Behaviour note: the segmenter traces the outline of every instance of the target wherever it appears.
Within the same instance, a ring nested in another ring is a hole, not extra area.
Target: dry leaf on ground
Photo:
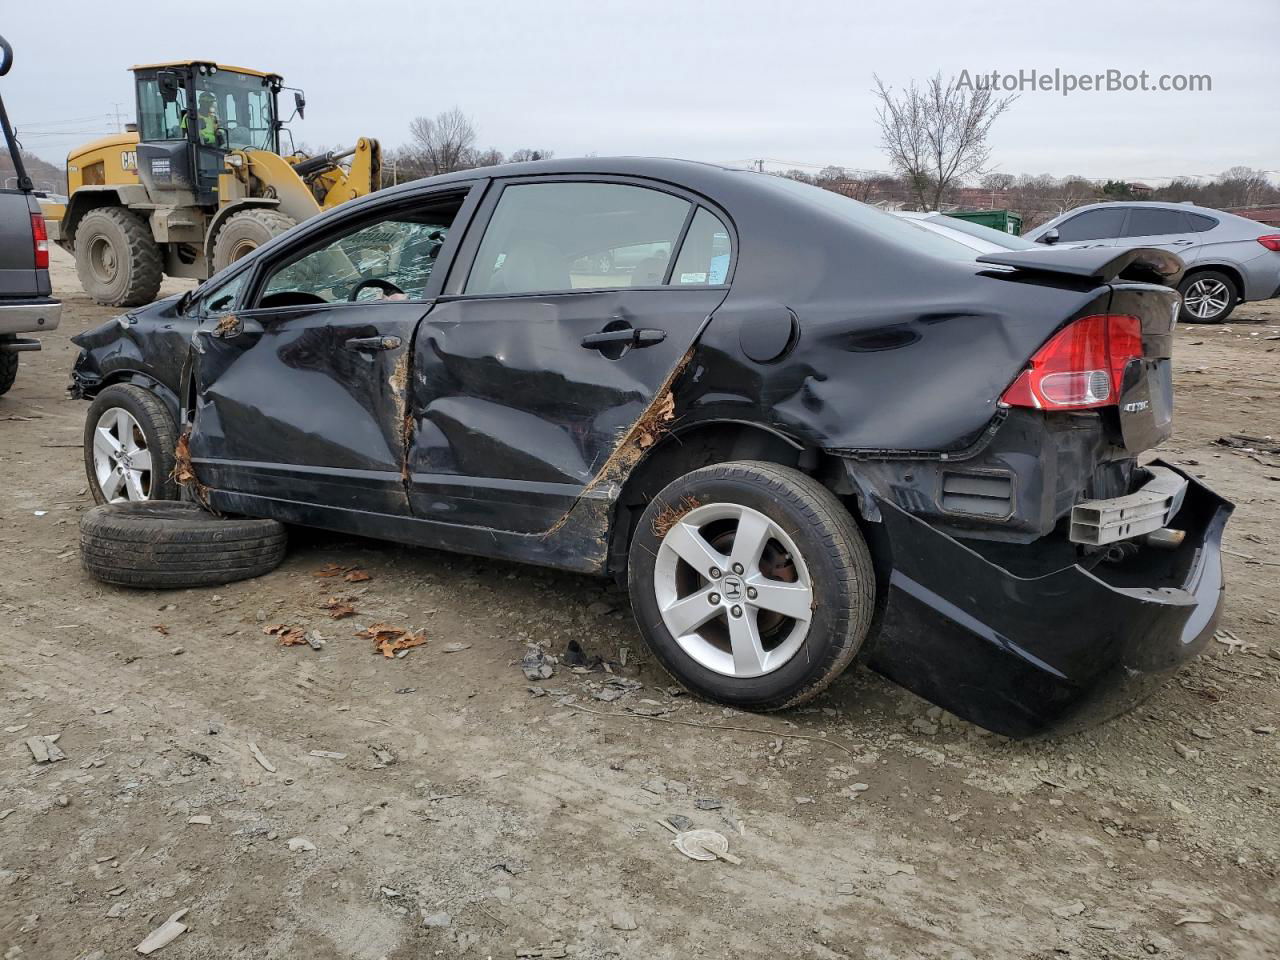
[[[155,629],[160,635],[165,636],[169,635],[169,631],[168,627],[164,624],[158,624],[153,624],[153,629]]]
[[[340,619],[354,615],[357,611],[351,603],[349,598],[346,599],[334,596],[322,601],[319,606],[327,611],[332,619]]]
[[[363,582],[372,579],[370,574],[362,570],[353,568],[344,575],[344,580],[348,582]]]
[[[281,646],[303,645],[307,643],[305,631],[301,628],[283,624],[276,624],[263,627],[263,634],[277,637]]]
[[[399,652],[423,645],[428,641],[424,632],[415,633],[405,628],[382,623],[376,623],[357,633],[357,637],[373,640],[375,652],[380,652],[384,657],[393,658]]]
[[[313,576],[320,578],[330,578],[342,575],[348,568],[336,563],[327,563],[319,569],[313,572]]]

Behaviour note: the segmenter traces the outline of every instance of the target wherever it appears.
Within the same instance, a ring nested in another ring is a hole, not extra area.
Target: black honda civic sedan
[[[773,176],[682,161],[596,158],[506,165],[423,180],[352,202],[288,231],[185,295],[157,302],[79,336],[73,393],[92,400],[85,430],[85,466],[98,501],[194,497],[218,511],[614,577],[628,586],[639,630],[661,664],[695,693],[745,709],[777,709],[810,700],[857,659],[959,715],[1015,737],[1111,716],[1137,701],[1209,639],[1223,600],[1220,541],[1231,505],[1173,466],[1138,459],[1171,433],[1171,347],[1181,261],[1160,249],[1027,250],[986,255],[851,199]]]

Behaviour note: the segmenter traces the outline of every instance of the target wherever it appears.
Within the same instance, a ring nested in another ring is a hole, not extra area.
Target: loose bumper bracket
[[[1168,468],[1154,465],[1146,468],[1151,477],[1141,488],[1133,493],[1112,499],[1086,501],[1073,507],[1070,520],[1069,538],[1071,542],[1086,545],[1104,545],[1133,538],[1164,528],[1181,507],[1187,488],[1187,480]]]

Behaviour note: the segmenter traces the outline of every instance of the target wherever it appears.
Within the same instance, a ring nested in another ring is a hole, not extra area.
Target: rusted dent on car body
[[[414,427],[414,418],[408,408],[407,391],[410,376],[411,350],[405,349],[396,362],[388,381],[395,402],[400,448],[400,476],[408,498],[411,475],[410,470],[410,453],[412,446]]]
[[[664,537],[675,525],[682,518],[692,510],[702,505],[696,497],[685,495],[675,504],[666,503],[652,522],[652,531],[656,537]]]
[[[593,491],[605,484],[622,484],[650,446],[654,445],[669,428],[675,417],[675,401],[673,386],[692,359],[697,345],[695,340],[663,381],[650,404],[632,426],[622,436],[607,459],[591,480],[578,494],[566,512],[541,535],[546,539],[559,532]],[[608,521],[608,510],[597,511],[599,519],[590,526],[597,527],[596,536],[603,537]]]
[[[175,465],[171,478],[184,488],[190,491],[194,499],[206,510],[210,509],[207,486],[198,479],[192,462],[189,448],[191,431],[191,426],[189,423],[183,430],[178,439],[175,448]]]

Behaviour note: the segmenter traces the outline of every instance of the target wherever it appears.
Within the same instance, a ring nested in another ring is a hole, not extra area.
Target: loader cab
[[[180,205],[218,206],[218,179],[228,150],[257,149],[279,153],[278,93],[283,82],[278,75],[198,61],[135,66],[138,127],[137,173],[153,200]]]

